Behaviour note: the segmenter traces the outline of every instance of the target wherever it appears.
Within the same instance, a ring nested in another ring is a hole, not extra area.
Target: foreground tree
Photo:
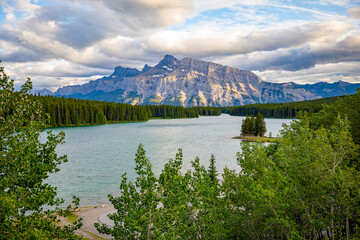
[[[108,216],[114,221],[115,225],[112,229],[105,225],[94,224],[95,226],[100,233],[110,234],[116,239],[156,239],[160,237],[162,233],[158,230],[158,226],[155,221],[159,213],[157,206],[159,202],[159,198],[156,186],[157,180],[154,176],[151,165],[141,144],[140,144],[136,154],[135,163],[136,161],[136,167],[135,169],[138,176],[135,181],[135,185],[131,182],[127,182],[126,174],[121,175],[123,179],[120,187],[121,195],[118,197],[114,197],[109,194],[109,199],[114,206],[117,212]]]
[[[137,178],[134,184],[127,181],[126,174],[124,174],[120,189],[121,193],[119,197],[108,196],[117,211],[116,213],[109,215],[110,219],[114,220],[115,226],[111,228],[105,225],[94,224],[99,232],[112,235],[116,239],[194,239],[198,238],[213,239],[221,239],[226,236],[224,221],[226,211],[223,211],[225,202],[219,199],[220,190],[217,177],[217,171],[215,165],[215,157],[211,156],[210,167],[207,171],[204,166],[200,165],[198,157],[192,163],[193,171],[188,171],[184,174],[181,173],[182,161],[182,152],[180,148],[174,160],[171,159],[166,163],[162,172],[158,178],[154,177],[150,163],[141,144],[140,144],[135,158]]]
[[[224,177],[224,183],[233,182],[238,186],[225,195],[230,197],[234,204],[245,211],[238,213],[242,233],[250,239],[277,239],[281,238],[292,239],[322,239],[326,238],[339,239],[355,237],[358,221],[360,195],[358,191],[360,184],[359,172],[348,164],[357,154],[359,148],[353,143],[349,130],[349,122],[339,116],[329,129],[321,128],[315,130],[310,128],[309,117],[303,115],[299,121],[294,121],[290,126],[286,126],[281,135],[281,139],[276,145],[264,146],[259,143],[253,144],[244,143],[242,148],[243,152],[237,156],[242,169],[238,177],[229,174]]]
[[[72,225],[64,227],[57,226],[56,216],[67,214],[69,210],[64,210],[57,209],[52,211],[48,210],[44,211],[44,206],[57,206],[64,201],[56,197],[56,189],[43,181],[48,178],[49,174],[58,171],[58,165],[66,161],[66,156],[58,157],[55,151],[55,147],[59,144],[63,143],[64,138],[64,134],[54,135],[49,130],[46,141],[40,141],[40,134],[43,130],[45,123],[42,117],[42,110],[41,105],[37,102],[32,101],[28,94],[31,89],[31,83],[29,78],[18,93],[14,91],[14,81],[9,78],[1,66],[0,71],[0,182],[0,238],[11,239],[75,239],[80,238],[72,233],[82,225],[79,221]]]
[[[174,160],[169,160],[158,179],[155,178],[141,145],[136,156],[138,176],[137,181],[146,180],[147,184],[138,184],[134,186],[124,179],[121,186],[122,196],[112,200],[118,212],[111,217],[115,220],[115,227],[111,229],[105,226],[97,226],[100,231],[105,230],[117,239],[236,239],[360,239],[360,180],[359,163],[359,146],[353,141],[352,136],[356,136],[357,129],[353,127],[353,118],[348,119],[346,114],[336,113],[338,109],[336,104],[335,108],[327,107],[325,113],[332,118],[332,122],[318,121],[324,118],[316,114],[311,116],[305,114],[301,115],[289,125],[285,125],[278,143],[268,144],[242,142],[242,152],[238,154],[237,160],[241,168],[240,172],[225,168],[222,175],[222,180],[219,185],[215,163],[215,156],[211,156],[209,169],[204,168],[197,157],[192,163],[192,168],[185,173],[181,173],[182,159],[181,149]],[[356,116],[360,109],[347,106]],[[357,98],[347,100],[355,106]]]

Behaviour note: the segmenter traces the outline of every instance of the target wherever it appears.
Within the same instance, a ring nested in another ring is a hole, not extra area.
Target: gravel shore
[[[75,232],[76,234],[85,238],[86,239],[111,239],[111,236],[99,233],[94,226],[94,223],[106,224],[111,227],[113,226],[113,222],[107,217],[108,214],[116,212],[116,211],[112,205],[108,205],[102,204],[104,205],[97,206],[81,207],[72,213],[83,219],[82,221],[83,225],[80,229]],[[68,224],[69,219],[65,218],[61,218],[62,224]]]

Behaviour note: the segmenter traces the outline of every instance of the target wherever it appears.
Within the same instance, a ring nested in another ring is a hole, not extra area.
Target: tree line
[[[242,106],[226,107],[221,108],[222,113],[225,113],[236,116],[249,116],[253,115],[255,116],[260,112],[264,117],[269,118],[295,118],[298,112],[316,113],[323,109],[323,104],[329,104],[334,103],[337,99],[342,97],[331,97],[329,98],[319,99],[306,101],[285,103],[277,103],[255,104],[251,104]]]
[[[48,126],[54,127],[59,126],[84,125],[99,124],[118,122],[146,121],[152,118],[196,118],[200,115],[220,115],[220,109],[211,108],[207,109],[199,108],[185,108],[181,106],[161,105],[150,105],[142,106],[110,102],[104,102],[92,100],[83,100],[71,98],[48,96],[33,96],[33,99],[39,101],[43,107],[43,117],[46,118],[46,115],[49,115]]]
[[[163,105],[146,105],[146,106],[91,100],[84,100],[71,98],[48,96],[33,96],[33,98],[41,103],[44,109],[43,116],[45,119],[47,114],[49,115],[48,126],[52,127],[101,124],[119,122],[146,121],[152,118],[196,118],[200,115],[205,116],[217,116],[223,113],[238,116],[255,116],[260,112],[264,117],[283,118],[294,118],[298,112],[303,111],[310,113],[314,113],[318,112],[323,108],[323,104],[334,102],[337,98],[328,98],[301,102],[287,103],[259,104],[255,104],[233,107],[198,107],[186,108],[181,106]]]

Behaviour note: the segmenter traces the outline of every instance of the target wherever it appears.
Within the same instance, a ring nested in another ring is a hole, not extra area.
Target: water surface
[[[48,181],[51,185],[56,186],[59,196],[66,200],[66,205],[70,203],[72,195],[80,197],[82,206],[95,205],[103,203],[108,203],[107,194],[118,195],[122,174],[126,172],[129,180],[135,180],[134,159],[138,145],[142,143],[152,164],[154,173],[158,176],[161,172],[163,166],[170,158],[174,158],[178,148],[183,148],[183,170],[191,169],[191,163],[197,155],[203,165],[208,166],[211,153],[215,155],[217,167],[220,172],[226,166],[232,169],[241,170],[236,161],[236,153],[240,151],[240,140],[231,138],[239,135],[242,121],[245,117],[230,116],[225,113],[220,116],[202,117],[195,119],[167,119],[151,120],[147,122],[111,124],[107,125],[57,128],[51,129],[54,133],[65,131],[65,144],[58,147],[57,151],[60,155],[67,154],[68,162],[60,165],[60,171],[52,175]],[[275,137],[281,128],[282,123],[290,123],[290,119],[265,119],[268,131]]]

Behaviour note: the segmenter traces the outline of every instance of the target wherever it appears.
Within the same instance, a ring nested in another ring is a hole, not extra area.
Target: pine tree
[[[255,120],[254,127],[254,135],[259,136],[263,136],[266,132],[266,124],[264,118],[260,112],[259,112]]]
[[[254,118],[253,116],[249,117],[247,116],[245,120],[243,120],[241,134],[244,135],[253,135],[254,133]]]
[[[217,178],[218,174],[215,164],[215,158],[214,154],[212,154],[210,160],[210,164],[208,168],[208,173],[212,182],[216,183],[218,182]]]
[[[252,115],[251,115],[249,123],[249,134],[251,135],[255,135],[255,117]]]

